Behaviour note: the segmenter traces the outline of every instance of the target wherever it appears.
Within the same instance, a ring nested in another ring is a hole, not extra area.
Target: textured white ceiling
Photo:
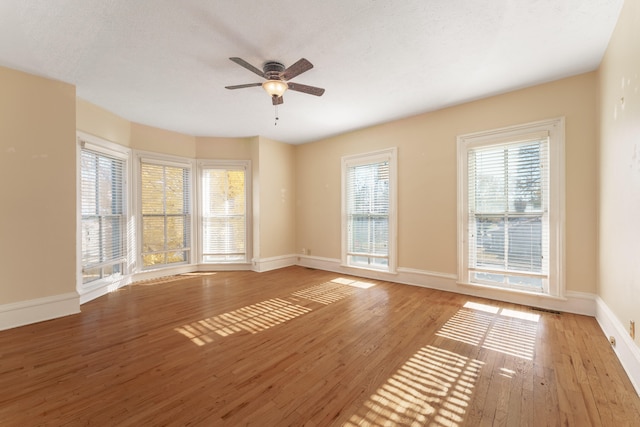
[[[623,0],[275,0],[0,0],[0,65],[75,84],[78,96],[132,121],[196,136],[262,136],[289,143],[301,143],[387,121],[597,69],[618,17]],[[291,81],[325,88],[327,93],[319,97],[288,91],[280,108],[278,126],[274,126],[274,108],[268,95],[259,87],[229,91],[223,86],[262,81],[260,77],[227,59],[237,55],[260,69],[266,60],[276,60],[288,66],[304,56],[316,66]]]

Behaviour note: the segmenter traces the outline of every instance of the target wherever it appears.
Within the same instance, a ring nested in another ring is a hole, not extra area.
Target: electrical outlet
[[[629,332],[632,339],[635,339],[635,321],[633,320],[630,321]]]

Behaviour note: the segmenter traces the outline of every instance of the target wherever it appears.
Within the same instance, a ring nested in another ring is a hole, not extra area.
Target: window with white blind
[[[141,223],[141,255],[143,268],[150,268],[190,262],[191,238],[191,167],[161,161],[142,159],[140,165],[140,201]]]
[[[342,162],[343,211],[342,220],[342,263],[348,266],[373,269],[391,272],[395,272],[396,265],[395,254],[396,218],[396,148],[373,153],[343,157]]]
[[[562,227],[563,207],[561,192],[563,185],[562,159],[563,155],[564,123],[562,119],[558,119],[499,130],[458,137],[459,175],[459,232],[461,240],[459,247],[459,274],[462,282],[558,296],[562,291],[562,277],[560,271],[562,260]]]
[[[247,212],[250,200],[249,191],[249,162],[236,162],[232,163],[200,163],[201,205],[201,243],[202,263],[241,263],[248,262],[249,255],[248,234],[249,224]]]
[[[127,162],[126,157],[91,146],[81,141],[80,160],[81,257],[82,283],[86,284],[99,280],[123,274],[125,268],[126,250],[126,195],[125,186],[127,170]]]

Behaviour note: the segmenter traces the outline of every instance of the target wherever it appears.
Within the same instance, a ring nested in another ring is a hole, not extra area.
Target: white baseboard
[[[253,265],[252,270],[256,272],[264,272],[292,266],[297,264],[298,260],[297,255],[285,255],[276,257],[257,259],[253,259]]]
[[[131,283],[139,281],[158,279],[164,277],[188,273],[194,272],[198,270],[198,266],[193,264],[186,264],[186,265],[164,268],[153,270],[149,270],[136,273],[131,276]]]
[[[75,292],[67,293],[46,297],[0,305],[0,330],[4,330],[74,314],[79,313],[80,309],[79,295]]]
[[[596,299],[596,312],[595,316],[606,337],[614,337],[616,344],[612,347],[626,372],[637,393],[640,397],[640,349],[631,338],[623,324],[618,319],[612,311],[602,299],[598,296]]]
[[[232,263],[226,264],[220,263],[222,264],[198,264],[196,271],[203,272],[231,271],[248,271],[252,270],[252,264],[246,263]]]
[[[94,285],[84,288],[78,289],[81,305],[85,303],[117,290],[122,287],[129,285],[132,281],[132,276],[122,276],[115,280],[101,281]]]
[[[640,349],[630,337],[625,328],[602,299],[592,294],[571,291],[567,292],[565,298],[555,298],[490,289],[458,284],[456,275],[406,268],[399,268],[396,274],[344,267],[338,259],[301,255],[287,255],[272,258],[254,259],[252,267],[247,264],[222,266],[218,265],[185,265],[168,269],[148,271],[125,277],[118,281],[104,284],[88,290],[81,295],[74,292],[30,300],[0,305],[0,330],[4,330],[78,313],[81,304],[136,281],[153,279],[196,271],[233,270],[252,270],[258,272],[263,272],[296,265],[344,274],[428,288],[554,310],[594,316],[606,337],[613,336],[616,340],[614,350],[636,391],[640,397]]]
[[[398,268],[396,274],[344,267],[338,259],[325,258],[299,255],[297,265],[340,273],[410,285],[418,286],[466,295],[485,298],[551,310],[594,316],[596,311],[594,295],[580,292],[567,292],[564,298],[559,298],[484,287],[464,285],[457,283],[457,275],[407,268]]]

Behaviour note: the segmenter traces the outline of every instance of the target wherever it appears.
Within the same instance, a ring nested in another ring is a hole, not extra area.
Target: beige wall
[[[629,320],[635,320],[637,329],[635,343],[640,345],[640,0],[626,0],[599,72],[600,104],[600,149],[599,257],[598,294],[614,313],[624,328],[628,328]]]
[[[76,201],[75,88],[71,85],[0,67],[0,192],[1,196],[0,221],[0,305],[15,302],[76,292]]]
[[[10,206],[18,202],[30,204],[52,203],[61,214],[50,217],[48,227],[39,225],[23,211],[2,210],[5,217],[2,243],[3,261],[8,260],[13,282],[27,275],[32,262],[27,256],[20,263],[14,253],[24,253],[40,239],[36,233],[55,235],[47,244],[71,246],[55,253],[69,255],[46,259],[47,270],[60,273],[60,267],[73,276],[66,287],[61,287],[55,282],[28,286],[23,290],[3,286],[0,302],[17,301],[75,289],[75,190],[75,159],[74,128],[132,148],[192,158],[246,159],[252,160],[254,185],[254,254],[261,259],[294,254],[307,247],[311,256],[340,258],[340,156],[397,146],[399,158],[399,267],[449,274],[456,274],[456,135],[561,116],[566,116],[566,207],[566,274],[568,290],[596,292],[596,227],[597,78],[594,72],[490,98],[365,129],[304,145],[292,146],[260,137],[238,139],[194,137],[130,122],[85,101],[77,100],[72,86],[2,68],[0,83],[7,87],[0,102],[3,117],[10,117],[10,125],[1,127],[3,172],[20,178],[2,184]],[[605,83],[621,79],[608,77],[610,65],[605,65],[601,74]],[[615,45],[613,43],[606,64],[614,63]],[[614,134],[603,125],[603,135],[609,139],[617,138]],[[13,232],[35,227],[34,234]],[[66,191],[55,193],[59,183]],[[615,298],[603,289],[603,297]],[[627,115],[634,101],[628,100]],[[66,285],[64,274],[57,274]],[[612,175],[622,173],[616,167]],[[602,283],[610,279],[602,275]]]
[[[76,129],[112,142],[128,147],[130,146],[131,130],[131,122],[124,119],[100,107],[79,98],[77,98],[76,105]]]
[[[211,137],[194,137],[130,122],[85,101],[78,100],[78,129],[111,141],[139,150],[199,159],[238,160],[248,160],[252,161],[253,189],[253,256],[260,259],[290,255],[295,252],[295,148],[296,147],[261,137],[237,138]]]
[[[289,255],[295,253],[295,225],[296,221],[295,202],[295,147],[287,144],[260,137],[258,141],[259,160],[259,187],[254,189],[259,197],[257,209],[254,205],[254,211],[258,214],[259,228],[259,255],[261,259]]]
[[[196,142],[194,137],[170,131],[135,123],[131,123],[131,148],[146,151],[184,157],[193,159],[196,155]]]
[[[596,286],[596,149],[597,145],[596,106],[596,74],[590,73],[517,91],[349,133],[296,147],[297,212],[296,248],[308,248],[314,256],[340,259],[340,178],[341,156],[398,146],[399,192],[398,267],[456,275],[456,221],[457,217],[456,196],[456,137],[461,134],[491,129],[562,116],[566,118],[566,282],[569,290],[595,293]]]
[[[212,137],[196,137],[196,159],[203,159],[230,160],[252,160],[252,148],[255,138],[234,138]]]

